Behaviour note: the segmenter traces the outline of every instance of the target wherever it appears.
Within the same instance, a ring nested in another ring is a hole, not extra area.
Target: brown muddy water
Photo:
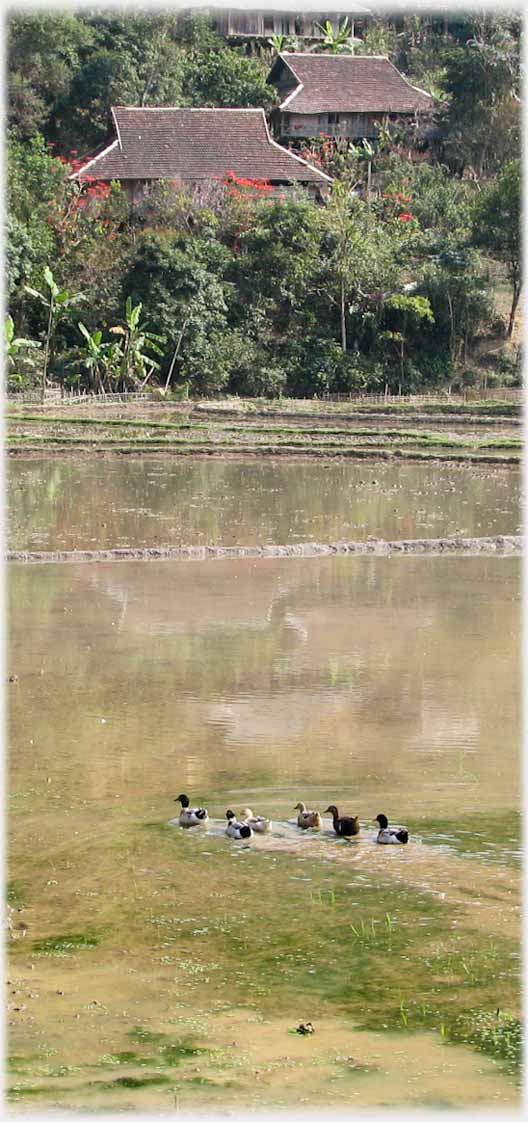
[[[261,461],[235,462],[199,460],[86,459],[75,462],[17,457],[9,460],[8,539],[9,549],[73,549],[194,545],[260,545],[318,541],[419,538],[452,536],[477,537],[520,532],[521,469],[513,466],[365,462]]]
[[[518,1107],[519,1087],[515,1066],[520,971],[519,702],[520,560],[495,557],[361,557],[9,567],[9,873],[15,931],[7,973],[11,1109],[175,1110],[280,1106]],[[231,499],[234,465],[183,465],[199,506],[183,531],[213,533],[203,508],[217,494],[222,534],[229,509],[247,515],[252,534],[286,524],[271,503],[275,468],[240,469],[250,505]],[[444,491],[447,477],[481,494],[495,488],[511,518],[467,512],[503,532],[515,528],[514,475],[447,472],[420,468],[421,488],[445,496],[444,518],[465,521]],[[328,815],[320,834],[300,835],[292,807],[300,799],[323,812],[330,802],[361,817],[362,833],[350,842],[335,839]],[[74,509],[86,534],[112,493],[94,494],[89,516],[82,516],[84,465],[77,465],[79,487],[53,522],[49,545],[70,535]],[[224,837],[225,810],[247,807],[274,818],[274,833],[241,844]],[[210,811],[210,828],[183,831],[172,823],[181,790]],[[380,811],[410,828],[406,847],[375,847],[372,819]],[[347,466],[324,478],[313,519],[340,511],[338,490],[356,469]],[[162,466],[152,488],[178,514],[175,466]],[[39,503],[26,495],[14,524],[24,539],[37,532]],[[128,489],[131,469],[144,489],[156,465],[116,465]],[[36,493],[54,478],[38,465]],[[309,1037],[292,1031],[308,1020],[316,1029]]]

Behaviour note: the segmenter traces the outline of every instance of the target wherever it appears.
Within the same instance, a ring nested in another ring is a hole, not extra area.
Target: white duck
[[[318,811],[308,810],[303,802],[299,802],[294,808],[299,810],[299,814],[297,820],[297,825],[302,829],[306,829],[311,828],[316,829],[320,829],[322,825],[322,821],[320,813]]]
[[[246,823],[242,823],[238,822],[234,813],[231,809],[226,811],[227,826],[225,831],[226,835],[237,840],[247,839],[253,836],[253,831],[250,825]]]
[[[179,825],[184,828],[188,828],[201,825],[207,824],[208,820],[208,811],[204,808],[191,808],[189,799],[187,795],[181,793],[174,801],[180,802],[181,808],[179,819]]]
[[[272,830],[272,821],[269,819],[262,816],[254,816],[253,811],[249,808],[245,808],[243,815],[244,823],[250,826],[255,833],[270,833]]]
[[[397,826],[395,827],[389,827],[387,817],[383,814],[378,814],[374,821],[378,823],[380,828],[376,840],[377,843],[386,845],[405,844],[408,842],[408,832],[406,828]]]

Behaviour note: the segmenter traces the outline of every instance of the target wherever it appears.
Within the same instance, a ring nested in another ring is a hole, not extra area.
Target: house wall
[[[378,135],[380,123],[387,118],[392,123],[412,124],[416,116],[412,114],[362,113],[339,113],[339,122],[329,121],[329,113],[315,115],[290,113],[283,111],[275,115],[275,128],[278,138],[284,140],[306,139],[324,136],[336,139],[353,139],[368,138],[375,139]],[[430,126],[428,114],[418,119],[417,136],[423,135]]]
[[[323,38],[323,34],[317,26],[318,23],[322,24],[329,19],[337,32],[340,23],[344,20],[346,13],[313,13],[309,14],[285,12],[233,11],[226,10],[214,14],[214,26],[219,33],[226,37],[249,37],[262,38],[272,35],[281,34],[316,40]],[[349,15],[349,21],[353,24],[352,33],[354,34],[354,22]]]
[[[176,194],[182,191],[194,194],[198,203],[205,206],[213,206],[222,202],[225,189],[225,183],[214,178],[210,180],[164,180],[165,184],[171,184]],[[272,183],[272,190],[268,197],[283,197],[297,193],[300,188],[315,200],[323,199],[328,195],[331,185],[323,181],[319,183],[303,183],[299,182],[290,184]],[[152,184],[160,182],[159,180],[130,180],[120,180],[120,185],[132,207],[139,206],[148,199]]]
[[[303,138],[312,138],[320,136],[330,136],[335,139],[341,138],[354,139],[365,137],[376,137],[378,132],[377,125],[382,118],[383,114],[339,114],[339,122],[329,122],[328,113],[315,115],[282,112],[278,126],[281,137],[290,139]]]

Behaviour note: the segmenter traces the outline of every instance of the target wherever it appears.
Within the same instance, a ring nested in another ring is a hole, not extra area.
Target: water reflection
[[[286,461],[230,462],[199,460],[86,459],[75,462],[17,457],[10,459],[8,508],[9,544],[11,549],[100,548],[189,544],[281,544],[307,541],[362,540],[370,536],[392,539],[449,535],[480,536],[518,532],[521,472],[512,466],[437,464]]]
[[[519,680],[517,662],[519,638],[519,562],[512,558],[360,558],[248,561],[13,567],[10,576],[11,615],[10,670],[19,677],[9,696],[14,765],[20,784],[35,783],[42,770],[59,778],[67,798],[82,788],[84,797],[142,799],[167,793],[167,781],[215,800],[217,792],[247,786],[273,791],[272,816],[283,815],[305,792],[351,791],[366,805],[375,797],[399,815],[467,813],[469,807],[506,809],[518,805]]]

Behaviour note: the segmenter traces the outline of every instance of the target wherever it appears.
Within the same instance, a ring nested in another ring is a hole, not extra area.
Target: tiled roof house
[[[156,180],[169,180],[185,186],[225,180],[231,172],[237,177],[265,180],[275,187],[282,188],[298,183],[306,186],[313,195],[324,197],[333,181],[326,175],[271,139],[263,109],[142,108],[114,107],[112,113],[116,136],[114,140],[87,160],[72,177],[81,180],[91,177],[101,180],[119,180],[133,201],[144,190],[145,185]]]
[[[293,52],[283,52],[278,55],[267,80],[279,90],[282,100],[272,117],[276,133],[281,139],[310,138],[325,135],[348,138],[376,137],[379,123],[385,118],[414,120],[434,112],[434,101],[431,95],[411,85],[389,60],[384,56],[334,55]]]

